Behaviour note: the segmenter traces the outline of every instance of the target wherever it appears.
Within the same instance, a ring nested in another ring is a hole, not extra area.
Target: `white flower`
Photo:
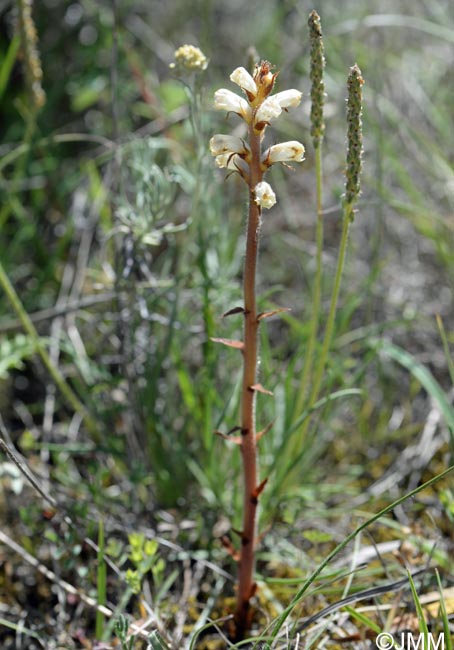
[[[216,156],[215,161],[216,166],[220,168],[224,168],[238,172],[245,180],[248,180],[250,171],[248,163],[242,158],[237,154],[229,152],[231,153],[224,153]]]
[[[273,119],[278,117],[282,112],[282,108],[277,98],[279,96],[277,95],[266,98],[260,106],[257,111],[255,117],[255,124],[264,123],[264,122],[268,123]]]
[[[230,80],[239,86],[241,89],[255,97],[258,91],[256,83],[253,78],[247,70],[243,67],[239,67],[234,70],[230,76]]]
[[[218,156],[227,153],[235,153],[245,155],[250,152],[250,148],[244,140],[238,137],[230,135],[223,135],[217,134],[211,138],[209,143],[211,154],[214,156]]]
[[[258,130],[264,129],[264,124],[268,123],[273,119],[279,117],[283,109],[285,109],[298,106],[301,101],[302,93],[292,88],[291,90],[283,91],[267,98],[259,107],[255,116],[255,125],[259,127]]]
[[[294,89],[290,89],[285,91],[280,92],[274,95],[274,99],[278,101],[279,104],[283,109],[291,107],[293,108],[298,106],[301,102],[302,94],[300,91]]]
[[[255,197],[255,202],[260,206],[268,209],[272,207],[276,202],[276,197],[274,192],[270,185],[266,182],[261,182],[256,185],[254,189]]]
[[[299,141],[289,141],[271,146],[262,154],[262,164],[268,167],[277,162],[293,161],[297,162],[301,162],[304,160],[305,148]]]
[[[251,109],[246,100],[227,89],[220,89],[215,92],[214,100],[215,98],[214,105],[215,109],[220,110],[225,110],[229,112],[234,112],[241,116],[246,122],[249,122],[251,117]]]

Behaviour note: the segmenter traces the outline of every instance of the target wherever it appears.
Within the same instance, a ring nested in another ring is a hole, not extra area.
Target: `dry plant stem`
[[[239,640],[243,637],[248,625],[249,602],[254,588],[253,576],[255,561],[256,518],[258,499],[256,494],[258,469],[257,462],[255,411],[256,393],[251,387],[256,383],[258,348],[258,326],[256,302],[256,273],[261,215],[261,209],[255,201],[253,189],[262,179],[262,172],[260,166],[260,135],[255,134],[252,124],[249,131],[249,143],[251,148],[249,210],[243,286],[244,294],[244,325],[243,374],[241,407],[242,450],[244,482],[244,504],[241,553],[239,564],[239,578],[236,613],[236,635]]]

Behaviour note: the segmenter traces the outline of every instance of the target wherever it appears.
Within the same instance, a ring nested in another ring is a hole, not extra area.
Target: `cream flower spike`
[[[264,208],[268,209],[275,205],[277,201],[276,196],[271,186],[266,182],[262,181],[256,185],[254,189],[255,199],[255,203]]]
[[[267,126],[289,108],[298,106],[301,101],[302,93],[295,89],[286,90],[271,96],[278,73],[271,73],[272,66],[269,62],[263,61],[255,66],[253,76],[243,67],[238,67],[230,74],[230,80],[241,88],[246,95],[246,99],[227,89],[222,88],[216,91],[214,97],[214,108],[236,113],[249,125],[253,125],[253,132],[248,134],[248,138],[261,138]],[[234,136],[217,134],[210,139],[210,150],[218,167],[237,171],[249,185],[252,176],[255,180],[257,191],[254,195],[254,202],[263,207],[271,207],[277,201],[272,189],[267,183],[263,184],[262,179],[269,167],[276,162],[303,161],[305,150],[303,145],[296,141],[285,142],[268,148],[262,155],[260,151],[260,141],[253,154],[252,147],[247,140]]]

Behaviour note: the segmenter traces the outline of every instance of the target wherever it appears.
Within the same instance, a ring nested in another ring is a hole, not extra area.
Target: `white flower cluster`
[[[175,69],[180,72],[184,71],[189,72],[200,72],[205,70],[208,65],[208,60],[201,50],[195,46],[186,44],[175,50],[175,62],[169,64],[170,69]]]
[[[236,113],[246,122],[253,134],[261,139],[266,127],[283,112],[300,104],[302,93],[293,89],[270,95],[277,75],[270,72],[270,63],[263,62],[256,66],[254,77],[243,67],[236,68],[230,76],[231,81],[238,85],[246,96],[246,99],[227,89],[219,89],[214,95],[214,107],[219,110]],[[250,185],[250,165],[253,164],[250,146],[243,138],[227,135],[215,135],[210,141],[210,150],[218,167],[238,172]],[[303,162],[305,149],[299,141],[290,141],[270,146],[260,157],[259,165],[261,174],[265,173],[275,162]],[[274,192],[268,183],[261,181],[253,188],[256,203],[262,207],[270,208],[277,202]]]

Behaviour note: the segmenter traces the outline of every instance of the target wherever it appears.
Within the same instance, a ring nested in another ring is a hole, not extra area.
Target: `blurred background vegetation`
[[[261,450],[262,473],[270,476],[262,511],[263,524],[275,523],[270,535],[279,549],[279,531],[290,531],[295,559],[302,529],[324,527],[323,517],[335,517],[340,535],[345,534],[351,503],[373,511],[375,499],[391,500],[447,466],[452,455],[448,427],[452,381],[448,348],[453,333],[454,125],[454,4],[448,0],[311,2],[290,0],[165,2],[150,0],[42,0],[33,7],[43,74],[44,106],[35,110],[18,35],[16,3],[0,0],[0,50],[0,240],[1,262],[54,361],[97,422],[99,436],[92,436],[56,390],[2,290],[0,294],[0,378],[1,436],[17,449],[86,534],[96,538],[99,516],[106,518],[111,538],[149,525],[183,546],[227,564],[217,539],[240,523],[239,450],[212,434],[214,430],[228,431],[237,424],[240,363],[234,351],[210,343],[210,337],[237,337],[242,323],[221,314],[240,303],[246,197],[241,181],[215,171],[207,146],[210,136],[239,128],[234,115],[227,120],[212,110],[212,93],[219,87],[232,87],[227,77],[235,67],[249,64],[251,47],[280,70],[277,89],[298,88],[304,92],[302,109],[288,114],[273,133],[275,141],[297,139],[306,144],[307,160],[294,171],[272,170],[278,204],[264,219],[259,278],[260,308],[291,307],[287,316],[270,320],[263,329],[260,380],[275,396],[259,396],[259,424],[276,421]],[[341,226],[340,203],[344,183],[346,75],[356,61],[365,79],[363,190],[352,231],[333,348],[323,393],[360,388],[363,393],[328,402],[313,417],[302,456],[288,456],[288,435],[299,415],[294,409],[308,333],[314,269],[315,187],[309,119],[308,14],[314,7],[322,16],[326,54],[326,82],[324,307],[328,304]],[[93,577],[80,570],[89,563],[68,558],[76,543],[51,538],[48,522],[39,518],[42,502],[5,458],[0,513],[8,529],[38,554],[42,533],[48,535],[47,549],[58,547],[88,591]],[[169,68],[175,49],[186,42],[200,47],[210,61],[205,73],[178,78]],[[410,525],[433,503],[431,495],[400,520]],[[442,507],[452,514],[453,494],[445,488]],[[435,318],[438,313],[445,331],[445,347]]]

